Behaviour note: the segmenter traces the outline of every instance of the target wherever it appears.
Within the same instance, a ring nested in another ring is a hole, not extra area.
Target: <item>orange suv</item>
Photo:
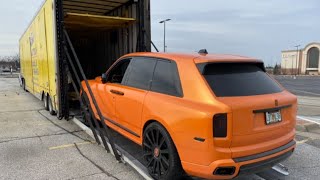
[[[229,55],[186,54],[147,53],[133,53],[120,58],[103,76],[89,81],[94,95],[105,119],[103,119],[108,126],[143,147],[145,162],[151,176],[157,179],[178,179],[185,174],[210,179],[230,179],[242,174],[251,173],[270,167],[290,156],[293,152],[295,147],[295,131],[297,104],[297,98],[286,90],[267,74],[262,61],[246,57]],[[99,120],[98,112],[91,105],[95,118]],[[88,92],[85,87],[82,96],[87,96]],[[86,87],[83,81],[82,86]]]

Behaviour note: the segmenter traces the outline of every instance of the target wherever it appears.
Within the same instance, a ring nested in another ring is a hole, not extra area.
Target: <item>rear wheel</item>
[[[146,162],[146,166],[150,174],[154,179],[161,180],[171,180],[181,179],[184,173],[182,168],[180,159],[175,146],[169,134],[164,127],[157,123],[151,123],[144,132],[143,139],[143,154],[145,162]]]

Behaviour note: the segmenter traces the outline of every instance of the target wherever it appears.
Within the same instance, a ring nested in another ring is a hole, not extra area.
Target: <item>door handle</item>
[[[122,96],[124,95],[124,93],[120,91],[114,90],[110,90],[111,93]]]

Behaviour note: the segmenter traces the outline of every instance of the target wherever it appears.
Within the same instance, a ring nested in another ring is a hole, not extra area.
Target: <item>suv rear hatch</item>
[[[262,62],[237,62],[233,63],[229,62],[227,63],[209,63],[200,65],[203,69],[201,70],[204,77],[215,95],[217,100],[227,105],[232,109],[232,114],[228,117],[232,117],[232,139],[230,147],[232,153],[232,157],[241,157],[259,153],[277,148],[290,142],[294,137],[294,133],[296,110],[296,97],[279,86],[277,82],[266,73]]]

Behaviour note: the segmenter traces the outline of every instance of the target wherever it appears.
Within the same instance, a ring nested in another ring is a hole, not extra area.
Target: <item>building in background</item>
[[[293,75],[320,75],[320,43],[310,43],[302,49],[290,50],[282,51],[281,72],[282,74]]]

